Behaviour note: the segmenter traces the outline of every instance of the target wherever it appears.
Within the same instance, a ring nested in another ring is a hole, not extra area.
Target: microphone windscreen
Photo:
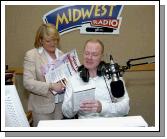
[[[113,81],[110,83],[111,91],[114,97],[119,98],[123,96],[125,92],[124,90],[124,86],[122,81],[120,80],[116,81]]]

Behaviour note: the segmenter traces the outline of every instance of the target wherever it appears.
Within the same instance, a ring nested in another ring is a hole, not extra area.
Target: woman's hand
[[[60,93],[64,92],[65,88],[65,86],[60,80],[59,82],[53,83],[51,83],[50,88],[52,90],[58,93]]]
[[[96,100],[86,100],[82,102],[81,102],[80,106],[80,110],[85,111],[92,112],[96,112],[100,113],[102,109],[102,105],[101,105],[100,101]]]

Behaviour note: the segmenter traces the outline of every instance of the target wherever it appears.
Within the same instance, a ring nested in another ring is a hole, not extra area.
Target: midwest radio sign
[[[68,6],[63,6],[50,11],[43,16],[43,21],[46,23],[50,23],[55,24],[56,28],[59,32],[61,34],[63,34],[74,30],[79,29],[81,34],[119,34],[120,27],[122,19],[120,16],[123,9],[123,5],[76,5],[70,6],[72,5]]]

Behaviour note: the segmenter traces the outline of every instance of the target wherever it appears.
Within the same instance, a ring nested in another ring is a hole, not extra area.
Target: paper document
[[[80,65],[80,64],[77,54],[76,50],[75,49],[65,54],[60,57],[58,57],[55,63],[45,65],[44,69],[45,69],[44,73],[45,75],[46,81],[49,82],[53,83],[63,79],[64,78],[68,78],[77,72],[78,68]]]
[[[44,71],[44,75],[45,75],[46,82],[51,83],[55,83],[64,79],[65,79],[67,82],[69,77],[74,75],[77,71],[79,66],[80,66],[80,64],[76,50],[77,49],[75,49],[57,58],[56,62],[54,63],[45,65],[45,67],[43,67]],[[55,103],[58,103],[63,101],[64,95],[65,94],[56,94],[56,92],[52,91],[54,92],[52,93],[57,95],[55,97]]]
[[[27,118],[25,113],[21,102],[17,91],[15,85],[6,85],[5,88],[5,126],[8,127],[29,127],[28,119]]]
[[[93,82],[86,83],[82,81],[79,75],[80,74],[76,74],[70,78],[69,81],[72,89],[73,95],[72,93],[73,101],[73,105],[74,111],[78,111],[80,107],[80,103],[83,101],[88,100],[95,100],[95,88],[96,88]]]
[[[74,111],[78,111],[79,109],[79,108],[81,101],[88,100],[95,100],[95,87],[94,83],[88,82],[90,83],[86,83],[82,81],[78,75],[74,76],[70,78],[70,83],[72,88],[73,94],[73,105]]]
[[[78,111],[80,107],[80,103],[85,100],[95,100],[95,88],[90,88],[88,89],[82,90],[73,92],[73,105],[74,111]]]

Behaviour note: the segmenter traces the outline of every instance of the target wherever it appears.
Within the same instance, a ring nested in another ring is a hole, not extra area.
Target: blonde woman
[[[58,82],[59,83],[47,83],[45,80],[44,74],[41,68],[47,64],[49,64],[54,63],[57,58],[63,54],[58,48],[60,40],[60,38],[59,34],[54,25],[48,23],[46,24],[42,24],[38,29],[36,33],[35,41],[34,46],[36,47],[26,52],[24,59],[24,69],[23,80],[24,86],[28,91],[29,89],[30,93],[28,105],[28,110],[32,111],[33,121],[33,126],[37,126],[38,122],[41,120],[45,120],[62,119],[63,117],[61,109],[62,102],[56,101],[55,97],[62,94],[62,91],[65,89],[62,83]],[[53,89],[57,93],[55,94],[51,93]]]

